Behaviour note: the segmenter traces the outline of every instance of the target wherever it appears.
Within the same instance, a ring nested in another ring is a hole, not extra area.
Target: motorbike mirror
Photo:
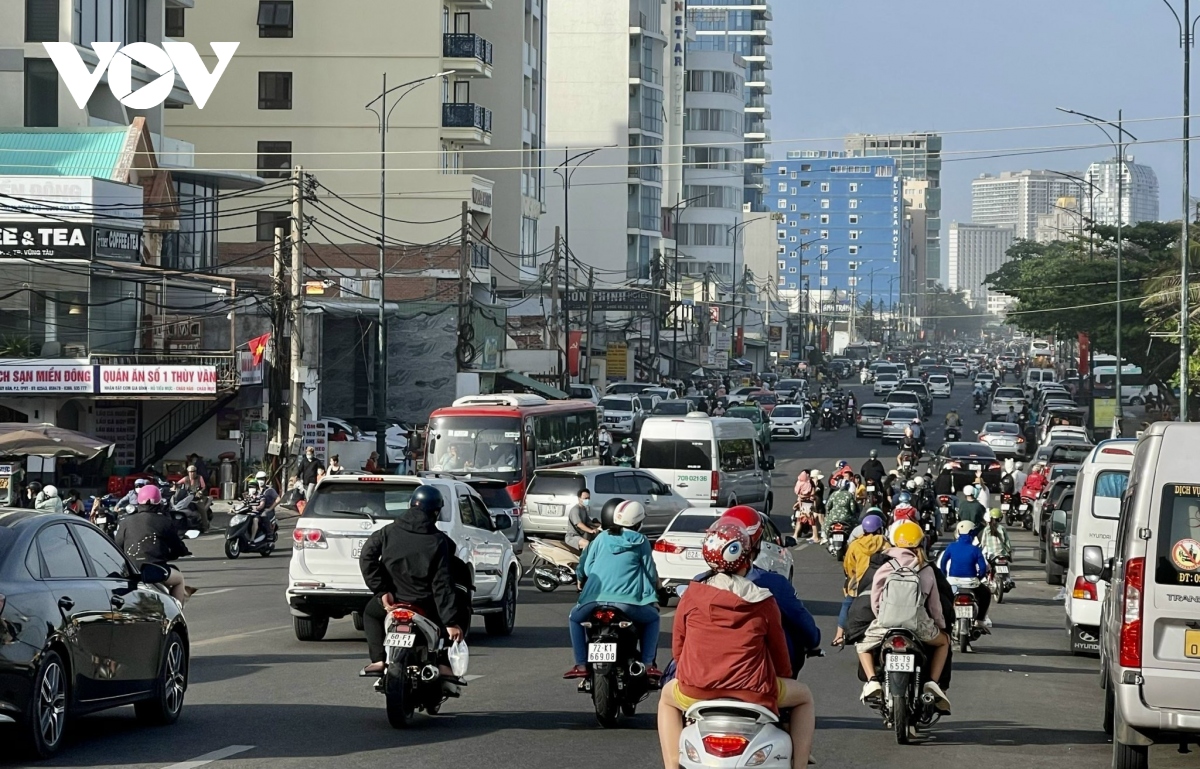
[[[197,538],[200,534],[199,530],[193,529],[188,529],[183,534],[183,539],[193,539]]]
[[[170,576],[170,572],[168,568],[159,564],[150,563],[146,563],[141,566],[140,573],[140,579],[143,583],[150,584],[160,584],[165,582]]]
[[[503,513],[499,513],[494,516],[493,520],[496,531],[502,531],[510,529],[513,525],[513,519],[507,514]]]

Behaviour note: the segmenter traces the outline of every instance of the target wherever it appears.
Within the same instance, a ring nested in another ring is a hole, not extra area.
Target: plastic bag
[[[464,640],[458,640],[448,650],[448,658],[449,664],[454,675],[460,677],[465,676],[467,672],[469,663],[469,650]]]

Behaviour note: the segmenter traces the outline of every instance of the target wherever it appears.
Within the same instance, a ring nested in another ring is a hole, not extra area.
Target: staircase
[[[220,410],[233,401],[237,394],[236,390],[213,401],[205,400],[183,400],[157,421],[143,430],[141,440],[138,445],[138,457],[136,466],[139,470],[163,459]]]

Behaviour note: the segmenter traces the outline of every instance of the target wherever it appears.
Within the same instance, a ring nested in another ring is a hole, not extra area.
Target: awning
[[[549,399],[559,400],[568,399],[569,395],[565,392],[520,373],[519,372],[496,372],[497,379],[505,379],[521,387],[527,388],[536,394],[541,395]],[[498,382],[497,389],[502,389]]]

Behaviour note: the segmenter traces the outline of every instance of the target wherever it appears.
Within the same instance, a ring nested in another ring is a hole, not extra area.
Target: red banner
[[[570,331],[568,335],[568,368],[570,376],[579,376],[580,354],[580,348],[583,335],[583,331]]]
[[[734,350],[735,357],[740,358],[744,356],[744,327],[740,327],[735,331]]]
[[[1088,334],[1079,331],[1077,338],[1078,348],[1078,372],[1081,377],[1088,376],[1090,372],[1090,340]]]

